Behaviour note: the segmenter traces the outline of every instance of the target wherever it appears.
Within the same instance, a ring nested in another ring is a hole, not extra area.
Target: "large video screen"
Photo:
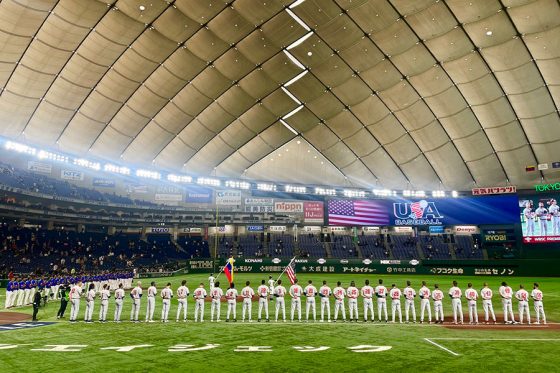
[[[560,207],[557,202],[560,197],[560,195],[555,196],[540,196],[520,197],[519,202],[519,206],[524,243],[555,243],[560,242]]]

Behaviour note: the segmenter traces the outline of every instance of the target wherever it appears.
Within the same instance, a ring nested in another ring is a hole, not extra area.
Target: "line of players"
[[[535,220],[538,219],[540,231],[539,229],[540,236],[548,236],[547,229],[548,221],[551,221],[552,225],[552,235],[555,236],[560,234],[560,208],[554,198],[546,202],[549,206],[548,210],[544,205],[544,202],[539,202],[538,207],[533,212],[532,207],[532,202],[530,201],[526,203],[523,212],[526,222],[526,236],[535,236]]]
[[[287,290],[279,279],[277,283],[270,276],[268,286],[263,279],[255,292],[248,280],[240,295],[232,282],[224,294],[218,282],[214,283],[214,276],[209,276],[210,290],[208,295],[202,282],[193,292],[195,302],[194,321],[204,321],[204,305],[207,298],[211,300],[210,321],[221,321],[221,302],[224,297],[227,303],[226,322],[237,322],[236,305],[238,297],[242,297],[242,321],[252,322],[252,297],[258,297],[258,321],[264,320],[269,321],[269,301],[275,299],[275,319],[277,323],[281,312],[282,320],[286,322],[285,297],[289,295],[291,299],[290,321],[302,321],[302,297],[306,299],[305,321],[310,321],[310,310],[312,319],[316,322],[316,297],[320,297],[320,322],[328,321],[336,322],[340,311],[343,321],[347,321],[346,316],[345,298],[348,298],[349,321],[359,322],[358,298],[363,297],[363,321],[368,322],[368,312],[372,323],[375,319],[373,299],[377,298],[377,308],[378,320],[388,322],[387,297],[391,300],[392,321],[402,323],[401,298],[405,300],[405,322],[416,322],[415,298],[418,294],[420,300],[420,323],[424,322],[425,312],[428,316],[427,321],[432,324],[432,318],[430,301],[432,300],[436,323],[444,323],[443,303],[445,295],[437,283],[431,291],[424,280],[418,293],[411,287],[411,282],[407,280],[407,285],[402,291],[393,283],[390,289],[385,287],[381,278],[374,289],[367,279],[361,289],[356,288],[354,280],[345,290],[338,281],[337,286],[332,290],[325,280],[318,290],[309,279],[306,287],[302,288],[297,281]],[[523,323],[524,319],[530,324],[529,299],[533,299],[537,324],[546,322],[543,304],[543,294],[536,282],[530,295],[521,284],[518,291],[514,293],[511,287],[503,281],[498,292],[501,298],[504,312],[504,324]],[[92,322],[95,298],[99,295],[101,302],[99,321],[106,322],[108,303],[111,296],[108,284],[98,294],[95,283],[91,283],[85,292],[86,302],[85,322]],[[448,292],[451,302],[454,324],[463,323],[462,299],[463,292],[458,286],[457,282],[453,280],[453,285]],[[175,294],[178,299],[176,321],[187,321],[187,302],[190,292],[184,279]],[[469,283],[464,293],[468,305],[470,324],[479,324],[477,303],[480,293]],[[485,282],[484,287],[480,290],[486,325],[491,321],[497,323],[492,303],[493,292]],[[161,322],[169,322],[170,300],[175,296],[169,282],[159,293],[162,303]],[[132,304],[130,321],[139,322],[138,318],[143,292],[140,280],[130,293]],[[159,294],[154,281],[147,290],[147,303],[146,322],[154,322],[155,301]],[[71,312],[70,321],[75,322],[77,318],[82,291],[81,282],[70,289]],[[114,321],[120,322],[125,294],[121,283],[114,293],[115,301]],[[518,299],[519,321],[515,320],[512,305],[512,298]],[[334,318],[331,319],[330,299],[332,295],[335,301]]]

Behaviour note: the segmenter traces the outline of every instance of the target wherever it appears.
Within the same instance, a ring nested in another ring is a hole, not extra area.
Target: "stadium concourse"
[[[560,364],[560,273],[560,1],[554,0],[19,0],[0,0],[0,335],[0,366],[9,371],[138,371],[290,371],[371,371],[376,370],[425,371],[557,371]]]

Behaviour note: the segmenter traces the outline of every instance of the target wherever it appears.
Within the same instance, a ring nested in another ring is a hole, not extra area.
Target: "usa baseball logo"
[[[393,214],[395,218],[395,225],[433,225],[442,224],[441,219],[445,218],[437,209],[436,203],[432,201],[420,200],[420,201],[401,203],[393,203]]]

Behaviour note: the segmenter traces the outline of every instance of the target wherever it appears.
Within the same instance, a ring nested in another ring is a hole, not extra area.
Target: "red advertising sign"
[[[324,224],[324,207],[323,202],[304,202],[304,222],[309,223],[319,223]]]
[[[560,236],[526,236],[524,237],[523,238],[523,242],[532,244],[535,243],[560,243]]]
[[[501,194],[516,193],[517,191],[516,186],[508,186],[504,187],[493,187],[473,188],[472,191],[472,195],[476,196],[479,195],[488,195]]]

